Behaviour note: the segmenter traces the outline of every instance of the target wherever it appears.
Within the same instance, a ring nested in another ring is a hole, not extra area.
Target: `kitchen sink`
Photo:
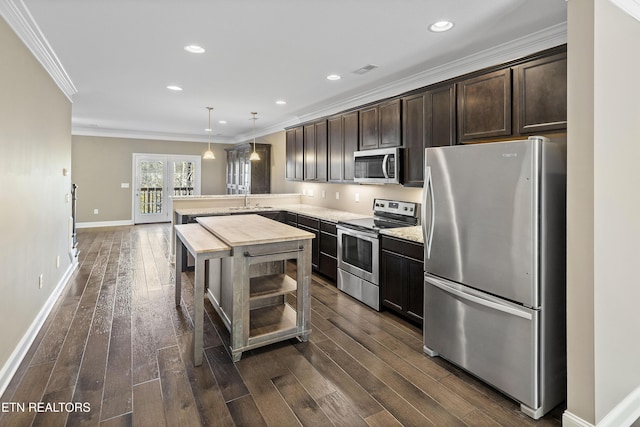
[[[242,206],[238,207],[229,207],[228,209],[232,211],[239,211],[246,210],[244,211],[259,210],[272,209],[272,206]]]

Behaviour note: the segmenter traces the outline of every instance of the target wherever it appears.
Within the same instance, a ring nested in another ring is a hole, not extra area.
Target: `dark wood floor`
[[[421,330],[386,312],[378,313],[338,291],[333,284],[314,275],[312,286],[312,335],[307,344],[292,340],[245,353],[239,363],[232,363],[228,349],[229,335],[207,299],[205,306],[205,360],[200,368],[192,365],[192,273],[183,274],[183,304],[176,308],[173,302],[174,274],[168,260],[169,224],[79,231],[80,265],[0,401],[25,404],[26,410],[0,413],[0,426],[61,426],[65,425],[142,426],[257,425],[416,426],[560,426],[561,406],[536,423],[521,413],[517,404],[439,358],[431,359],[422,353]],[[81,410],[68,412],[58,406],[58,411],[36,412],[27,410],[29,402],[78,402],[86,405]]]

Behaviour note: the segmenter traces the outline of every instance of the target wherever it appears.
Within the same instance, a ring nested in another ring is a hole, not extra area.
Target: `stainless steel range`
[[[338,234],[338,269],[337,288],[378,311],[380,310],[379,295],[379,233],[380,229],[414,226],[419,224],[419,216],[420,207],[418,203],[397,201],[384,199],[374,199],[373,206],[373,217],[340,222],[337,226]]]

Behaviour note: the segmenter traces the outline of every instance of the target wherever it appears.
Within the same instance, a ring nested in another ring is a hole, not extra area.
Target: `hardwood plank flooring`
[[[229,353],[229,333],[206,298],[203,366],[193,367],[193,272],[183,273],[183,299],[179,307],[174,306],[174,270],[169,261],[169,224],[155,224],[79,231],[79,266],[61,295],[0,401],[27,407],[0,413],[0,426],[209,426],[411,426],[560,426],[563,404],[537,422],[522,414],[517,403],[444,360],[423,355],[421,330],[389,312],[376,312],[337,290],[334,283],[314,274],[311,288],[312,332],[307,343],[290,340],[247,352],[234,365]],[[79,402],[89,410],[33,412],[28,410],[29,403]],[[288,264],[288,274],[295,276],[295,264]],[[295,306],[295,298],[286,298]]]

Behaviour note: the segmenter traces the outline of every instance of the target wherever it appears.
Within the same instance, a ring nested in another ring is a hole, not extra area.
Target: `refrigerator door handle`
[[[423,239],[425,243],[425,253],[426,259],[429,259],[431,251],[433,238],[435,213],[434,198],[431,171],[431,167],[425,167],[425,182],[422,197],[422,208],[421,217],[423,218],[422,225]],[[429,198],[430,204],[430,216],[428,230],[427,229],[427,225],[425,220],[426,216],[427,197]]]
[[[532,320],[533,316],[529,312],[488,300],[471,294],[452,287],[430,276],[426,279],[428,283],[443,290],[443,291],[456,296],[462,299],[476,303],[483,306],[509,314],[523,318],[527,320]]]

